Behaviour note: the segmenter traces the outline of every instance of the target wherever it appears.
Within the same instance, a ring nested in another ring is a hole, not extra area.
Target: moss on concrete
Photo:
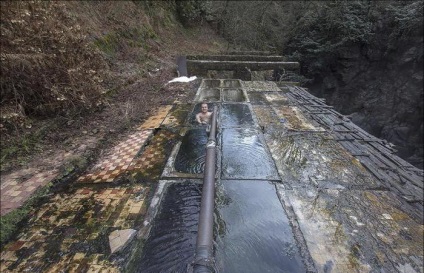
[[[0,240],[1,250],[3,250],[4,245],[13,238],[16,233],[24,222],[26,221],[28,216],[32,209],[43,197],[47,195],[52,184],[50,182],[49,184],[36,190],[34,194],[19,208],[1,217],[0,234]]]

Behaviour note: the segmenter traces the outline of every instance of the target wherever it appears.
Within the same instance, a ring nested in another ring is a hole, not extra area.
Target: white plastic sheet
[[[189,78],[185,76],[181,76],[183,77],[179,77],[175,78],[168,82],[168,83],[177,82],[189,82],[194,80],[198,77],[194,76],[190,77]]]

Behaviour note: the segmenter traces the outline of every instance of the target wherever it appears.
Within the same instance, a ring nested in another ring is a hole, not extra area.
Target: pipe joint
[[[214,147],[212,148],[216,147],[216,141],[214,140],[208,140],[207,145],[206,143],[206,148],[207,148]]]

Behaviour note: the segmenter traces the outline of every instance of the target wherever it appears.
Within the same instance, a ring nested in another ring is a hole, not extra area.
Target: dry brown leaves
[[[51,116],[60,113],[92,108],[101,103],[101,95],[103,91],[101,85],[107,65],[97,51],[88,43],[79,26],[64,10],[63,3],[51,1],[47,2],[35,1],[1,2],[1,34],[0,44],[2,49],[1,54],[1,67],[0,82],[2,93],[1,109],[2,113],[2,123],[17,123],[16,116],[23,117],[28,115],[39,116]]]

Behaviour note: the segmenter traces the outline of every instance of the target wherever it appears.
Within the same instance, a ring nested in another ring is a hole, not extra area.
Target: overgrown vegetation
[[[356,1],[214,1],[207,3],[207,10],[218,24],[221,34],[229,40],[235,48],[245,49],[268,50],[275,51],[284,55],[289,55],[292,60],[300,61],[304,67],[303,73],[311,77],[318,71],[332,64],[337,57],[337,51],[353,44],[364,46],[371,44],[383,45],[382,52],[398,48],[400,43],[408,42],[411,37],[422,35],[423,23],[423,1]]]
[[[422,101],[423,93],[422,85],[423,61],[423,1],[368,1],[357,0],[353,1],[212,1],[209,8],[221,34],[229,40],[235,49],[248,50],[252,49],[270,51],[287,56],[288,60],[301,62],[301,72],[308,80],[303,80],[315,95],[326,98],[327,102],[346,115],[353,114],[355,122],[370,133],[394,143],[399,151],[398,155],[421,168],[423,163],[423,128],[422,121],[423,105]]]
[[[115,3],[101,2],[10,1],[1,3],[1,35],[0,40],[2,64],[0,74],[1,102],[0,130],[2,134],[0,163],[2,171],[24,163],[26,157],[38,151],[41,143],[54,139],[48,136],[59,128],[68,127],[67,123],[107,107],[120,96],[122,89],[149,76],[151,71],[157,71],[158,65],[168,53],[160,50],[173,41],[163,40],[170,33],[181,31],[182,27],[177,23],[176,1],[131,1]],[[146,94],[145,101],[125,101],[126,109],[131,109],[131,113],[124,112],[124,124],[128,125],[136,113],[145,112],[148,108],[135,106],[149,104],[148,99],[152,94]]]
[[[2,122],[4,126],[16,125],[24,121],[26,116],[39,117],[54,116],[96,107],[101,104],[102,87],[99,83],[103,81],[107,65],[98,53],[93,50],[81,31],[81,27],[63,10],[62,4],[58,2],[17,1],[13,2],[1,2],[1,30],[2,34],[0,44],[2,49],[1,56],[1,69],[0,84],[2,96],[1,104]]]

